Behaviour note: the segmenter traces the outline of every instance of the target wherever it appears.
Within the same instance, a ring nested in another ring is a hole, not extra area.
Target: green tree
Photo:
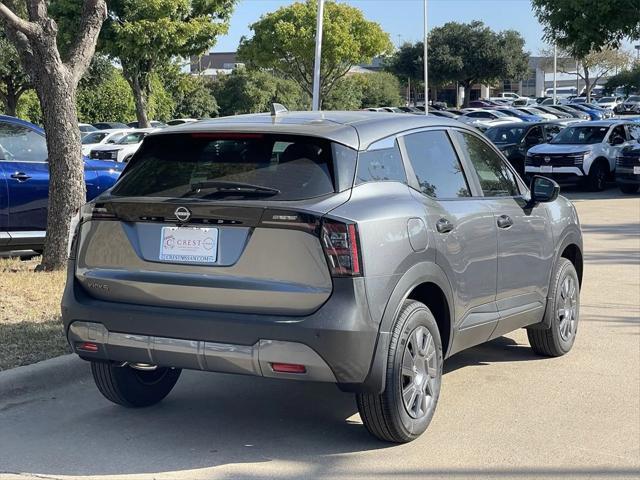
[[[18,53],[12,43],[9,41],[4,33],[0,31],[0,101],[2,102],[4,111],[7,115],[16,116],[16,110],[21,96],[32,87],[29,77],[22,67]]]
[[[624,70],[615,75],[609,77],[605,85],[605,90],[610,93],[614,92],[618,88],[623,88],[626,95],[634,93],[640,92],[640,64],[637,64],[628,70]]]
[[[39,100],[35,91],[36,90],[29,90],[21,96],[17,106],[16,115],[18,117],[29,121],[38,125],[42,125],[43,121],[42,112]]]
[[[187,74],[182,72],[179,64],[172,64],[158,71],[165,88],[165,89],[171,93],[175,104],[173,116],[180,118],[206,118],[218,116],[218,105],[213,93],[213,83],[208,77]]]
[[[441,82],[459,82],[465,89],[464,105],[468,106],[472,84],[492,84],[503,79],[519,80],[524,78],[528,71],[528,55],[524,50],[524,40],[518,32],[510,30],[495,32],[477,20],[468,24],[450,22],[431,31],[428,44],[429,52],[430,73]]]
[[[309,101],[304,97],[299,87],[292,81],[280,78],[269,72],[249,69],[240,68],[235,70],[230,74],[217,80],[214,86],[214,94],[218,101],[221,115],[230,115],[265,112],[270,110],[271,104],[275,102],[283,104],[290,110],[298,110]]]
[[[227,32],[229,19],[236,0],[110,0],[109,5],[109,14],[100,38],[100,49],[111,57],[118,60],[133,92],[137,118],[141,126],[149,126],[149,99],[152,89],[152,80],[154,71],[176,57],[188,57],[202,53],[214,45],[217,37]]]
[[[533,8],[538,19],[544,26],[546,40],[568,51],[573,58],[582,58],[594,51],[598,51],[605,47],[618,48],[624,38],[640,38],[640,0],[532,0]]]
[[[418,42],[414,44],[406,42],[394,52],[394,54],[387,59],[385,67],[387,71],[391,72],[398,77],[402,85],[410,89],[410,95],[413,99],[417,98],[418,86],[423,85],[424,75],[424,55],[423,42]],[[429,80],[433,83],[433,77]],[[434,72],[431,72],[432,76]]]
[[[316,30],[317,0],[308,0],[304,2],[298,2],[265,15],[250,27],[254,37],[241,39],[237,55],[250,66],[272,69],[280,75],[297,82],[308,95],[312,96],[315,40]],[[325,3],[320,86],[321,99],[327,96],[340,78],[344,77],[353,65],[369,61],[374,57],[390,51],[392,47],[388,34],[383,31],[379,24],[366,20],[359,9],[330,0]]]
[[[360,75],[346,76],[338,80],[333,88],[324,99],[322,107],[326,110],[356,110],[362,108],[363,90],[364,82],[357,78]]]
[[[402,101],[400,94],[400,84],[397,77],[390,73],[386,72],[368,74],[362,74],[354,76],[362,83],[362,95],[360,108],[387,106],[398,106]]]
[[[104,121],[117,121],[128,122],[135,119],[135,108],[133,102],[133,98],[128,84],[118,69],[112,68],[103,78],[99,84],[80,86],[78,93],[78,117],[80,121],[87,123],[92,123]]]

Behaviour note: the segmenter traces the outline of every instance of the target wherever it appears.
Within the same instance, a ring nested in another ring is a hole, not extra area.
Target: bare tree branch
[[[22,33],[27,36],[32,36],[36,34],[39,29],[37,25],[21,18],[17,15],[1,1],[0,3],[0,18],[4,19],[8,27],[14,30]]]
[[[105,0],[86,0],[83,6],[80,24],[80,31],[78,36],[72,44],[67,62],[67,67],[72,71],[76,81],[80,78],[88,66],[95,51],[96,41],[99,34],[103,22],[107,15],[107,10]]]

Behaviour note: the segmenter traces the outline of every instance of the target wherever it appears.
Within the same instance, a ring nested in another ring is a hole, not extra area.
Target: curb
[[[74,354],[67,354],[30,365],[22,366],[0,372],[0,402],[12,398],[41,390],[60,387],[89,376],[90,372],[89,365]]]

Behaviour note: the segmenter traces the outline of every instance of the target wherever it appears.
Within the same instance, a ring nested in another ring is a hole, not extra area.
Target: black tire
[[[145,371],[137,370],[127,366],[121,367],[111,363],[103,362],[91,362],[91,369],[96,385],[104,397],[114,403],[127,407],[144,407],[153,405],[159,402],[168,395],[176,383],[181,373],[180,369],[161,367],[151,371]]]
[[[437,324],[430,310],[422,303],[412,300],[406,300],[403,305],[393,327],[387,361],[385,391],[380,394],[358,393],[356,397],[359,412],[364,425],[371,434],[385,442],[404,443],[414,440],[426,430],[433,416],[439,396],[442,376],[442,344]],[[423,341],[425,355],[420,357],[426,373],[422,375],[416,370],[415,363],[413,370],[409,369],[411,376],[405,375],[407,368],[403,369],[403,361],[406,353],[408,359],[415,359],[417,352],[411,353],[411,346],[421,336],[417,342]],[[403,399],[402,391],[412,394],[407,402],[416,407],[413,411],[407,408]],[[431,341],[424,330],[430,334]],[[424,390],[424,397],[420,392]],[[419,381],[421,386],[416,386]]]
[[[609,169],[607,165],[604,160],[597,160],[591,167],[586,180],[587,186],[590,191],[603,191],[606,186],[606,182],[609,175]]]
[[[629,194],[633,194],[637,193],[640,188],[640,185],[634,184],[619,184],[619,187],[622,192],[622,193]]]
[[[572,263],[564,258],[560,258],[556,266],[550,287],[544,323],[549,325],[548,329],[534,326],[526,330],[532,350],[539,355],[553,357],[562,356],[570,351],[575,341],[579,322],[580,288],[577,273]],[[572,315],[573,321],[567,315],[566,302],[566,293],[563,288],[568,278],[575,289],[575,299],[573,303],[575,310]],[[562,319],[559,312],[561,308],[565,313]],[[569,330],[567,324],[563,322],[563,318],[569,323]]]

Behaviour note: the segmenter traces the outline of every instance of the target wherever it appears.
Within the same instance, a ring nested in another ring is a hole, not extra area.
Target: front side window
[[[27,127],[6,122],[0,122],[0,160],[28,162],[46,162],[47,158],[47,151],[46,140],[43,136]]]
[[[459,160],[446,132],[441,130],[415,133],[404,136],[404,141],[408,155],[419,185],[420,191],[426,195],[435,198],[448,198],[467,197],[471,196],[470,191]]]
[[[356,185],[369,182],[396,181],[406,183],[406,176],[402,162],[402,158],[396,141],[394,139],[393,143],[389,140],[385,148],[377,148],[359,153],[356,177]]]
[[[514,175],[502,159],[487,143],[476,136],[465,132],[455,131],[456,138],[459,142],[462,153],[473,167],[477,174],[484,196],[489,197],[507,197],[519,195],[517,183]]]
[[[550,143],[555,144],[592,144],[601,143],[604,139],[608,131],[609,127],[605,126],[579,126],[573,127],[569,126],[562,130]]]
[[[334,193],[334,156],[331,142],[323,139],[291,135],[276,135],[256,133],[236,133],[196,132],[151,136],[146,139],[112,191],[114,196],[149,196],[179,198],[194,198],[224,200],[245,199],[300,200],[318,197]]]

